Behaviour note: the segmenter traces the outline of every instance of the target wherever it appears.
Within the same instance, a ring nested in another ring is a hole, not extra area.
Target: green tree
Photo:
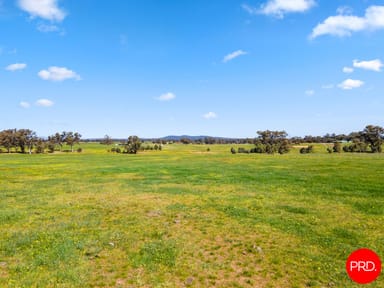
[[[2,146],[7,149],[8,154],[9,153],[11,152],[11,148],[16,148],[17,144],[17,136],[16,134],[17,130],[15,129],[8,129],[0,132],[0,146]]]
[[[137,151],[139,151],[141,144],[141,142],[138,136],[129,136],[127,141],[125,145],[125,153],[132,154],[137,154]]]
[[[361,134],[364,139],[365,142],[370,146],[372,154],[373,153],[381,153],[382,151],[382,147],[384,135],[384,128],[379,126],[369,125],[364,128]]]
[[[21,153],[25,153],[27,148],[29,154],[32,154],[32,150],[38,139],[35,132],[29,129],[21,129],[16,131],[17,144],[21,151]]]
[[[100,144],[106,145],[110,145],[113,144],[113,140],[112,139],[109,135],[105,135],[103,139],[104,140],[101,140]]]
[[[79,144],[80,140],[82,136],[82,135],[77,132],[65,132],[65,131],[61,134],[62,140],[62,141],[71,147],[71,152],[74,152],[73,147],[75,144]]]
[[[44,153],[46,146],[46,144],[43,139],[39,138],[38,138],[35,145],[35,151],[37,154],[41,154]]]
[[[61,133],[61,134],[57,132],[57,133],[48,137],[49,146],[49,150],[51,153],[54,152],[56,144],[57,145],[59,146],[59,150],[62,151],[62,147],[64,142],[64,139],[63,138],[66,132]]]
[[[256,131],[259,136],[255,139],[255,143],[256,147],[260,148],[261,146],[261,149],[257,149],[263,151],[264,151],[269,154],[272,154],[278,152],[282,154],[289,152],[290,148],[290,144],[287,138],[288,134],[284,131],[273,131],[268,130],[264,131]]]

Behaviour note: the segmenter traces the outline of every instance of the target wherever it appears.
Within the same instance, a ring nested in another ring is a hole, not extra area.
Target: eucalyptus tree
[[[71,132],[73,131],[68,132],[64,131],[61,135],[61,137],[62,141],[71,147],[71,152],[74,152],[73,147],[75,144],[79,144],[81,137],[83,136],[77,132]]]

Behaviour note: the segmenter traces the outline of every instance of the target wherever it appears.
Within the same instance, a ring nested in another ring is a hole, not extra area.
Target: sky
[[[85,138],[101,138],[107,134],[115,138],[125,138],[133,134],[145,138],[173,135],[204,135],[230,137],[256,137],[259,130],[284,130],[291,136],[319,135],[360,131],[368,124],[384,126],[384,2],[372,0],[260,0],[107,0],[0,0],[0,130],[12,128],[30,128],[42,137],[63,131],[78,131]]]

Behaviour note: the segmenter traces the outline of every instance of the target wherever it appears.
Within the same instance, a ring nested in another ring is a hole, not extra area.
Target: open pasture
[[[82,143],[83,153],[32,155],[0,154],[0,287],[360,287],[350,280],[345,271],[345,262],[350,252],[362,247],[370,248],[384,258],[384,154],[326,154],[321,146],[314,148],[317,153],[300,155],[296,149],[285,155],[231,154],[227,145],[210,145],[208,153],[206,145],[165,145],[162,151],[142,152],[136,155],[106,153],[106,146]],[[378,280],[366,287],[384,287],[384,279],[381,275]]]

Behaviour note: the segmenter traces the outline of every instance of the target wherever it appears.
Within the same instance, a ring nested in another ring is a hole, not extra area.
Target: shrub
[[[355,152],[360,153],[369,151],[368,150],[368,144],[364,142],[359,141],[355,141],[353,144],[346,146],[343,147],[343,151],[346,152]]]
[[[230,150],[232,154],[236,154],[236,150],[232,147],[231,146],[231,150]]]
[[[82,151],[82,148],[78,148],[77,151],[79,153],[83,152]]]
[[[244,153],[248,154],[249,152],[250,151],[242,147],[239,147],[238,149],[238,153]]]
[[[300,153],[303,154],[313,153],[313,145],[309,145],[308,147],[303,147],[300,149]]]
[[[35,152],[38,154],[43,154],[45,149],[46,148],[42,145],[37,145],[39,146],[36,146]]]
[[[288,140],[283,140],[280,145],[278,149],[279,154],[284,154],[289,152],[290,150],[290,148]]]
[[[334,142],[333,148],[333,152],[338,153],[340,153],[342,150],[341,143],[339,142]]]
[[[257,144],[252,150],[253,150],[253,153],[266,153],[266,151],[265,146],[261,144]]]
[[[48,148],[48,152],[50,153],[54,153],[55,149],[55,145],[51,143],[49,143],[47,147]]]

